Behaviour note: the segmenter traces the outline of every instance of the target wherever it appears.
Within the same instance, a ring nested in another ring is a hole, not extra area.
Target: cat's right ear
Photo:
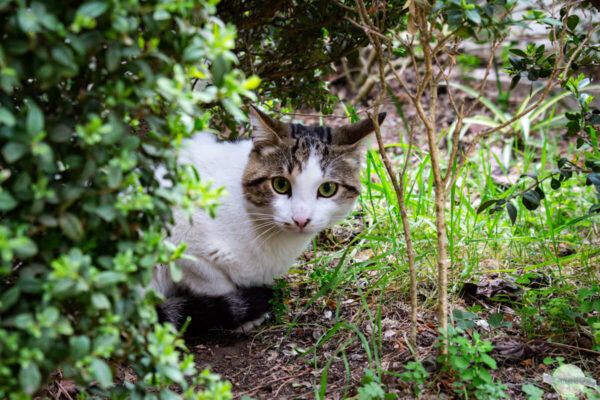
[[[281,121],[274,119],[270,117],[253,106],[250,106],[249,111],[249,117],[252,128],[252,139],[255,146],[274,145],[278,145],[281,143],[281,139],[288,136],[289,126]]]

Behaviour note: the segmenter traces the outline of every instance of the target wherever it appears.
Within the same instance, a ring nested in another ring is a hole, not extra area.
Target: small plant
[[[588,209],[589,214],[600,212],[600,147],[598,143],[598,126],[600,126],[600,116],[599,111],[592,108],[591,103],[594,97],[582,91],[589,89],[590,80],[581,74],[576,78],[569,78],[565,85],[566,93],[571,93],[578,103],[579,110],[565,113],[567,133],[563,136],[567,139],[576,138],[576,147],[582,152],[574,161],[561,157],[556,162],[557,169],[540,178],[537,174],[523,174],[520,178],[530,178],[534,182],[530,184],[521,180],[507,191],[507,195],[499,199],[492,199],[482,202],[477,211],[479,214],[490,207],[490,213],[494,213],[505,208],[512,223],[516,222],[517,210],[512,200],[521,196],[522,205],[528,210],[533,211],[539,208],[542,201],[546,196],[542,185],[545,181],[550,180],[550,188],[555,191],[561,188],[566,181],[574,177],[574,174],[581,174],[585,176],[585,186],[594,186],[598,201],[590,205]],[[547,101],[554,101],[556,97]],[[528,118],[532,118],[533,112]]]
[[[361,385],[358,389],[358,400],[393,400],[397,398],[395,394],[385,392],[385,385],[381,383],[381,381],[377,375],[369,369],[364,369],[365,374],[361,381]]]
[[[497,369],[496,361],[488,355],[493,348],[491,342],[482,340],[480,333],[473,331],[472,341],[465,337],[465,332],[462,328],[449,325],[447,333],[440,329],[441,336],[435,346],[440,348],[444,340],[448,342],[448,353],[439,355],[438,361],[443,363],[445,372],[451,371],[456,380],[453,384],[455,393],[464,394],[466,399],[471,392],[478,399],[500,399],[509,397],[504,393],[506,385],[495,383],[488,369]]]
[[[282,322],[285,315],[290,311],[289,307],[283,300],[290,297],[290,288],[287,283],[284,279],[279,279],[275,281],[274,291],[274,295],[270,302],[271,308],[271,312],[274,318],[278,322]]]
[[[521,387],[521,389],[527,396],[527,400],[537,400],[542,399],[544,392],[543,390],[531,384],[526,384]]]
[[[407,382],[414,384],[414,393],[418,396],[427,381],[429,374],[420,362],[413,361],[408,363],[405,367],[406,371],[400,375],[401,379]]]
[[[597,313],[600,313],[600,286],[595,285],[589,288],[583,288],[578,290],[578,300],[580,303],[580,310],[583,316],[588,318],[586,322],[590,325],[595,343],[594,348],[600,348],[600,318]],[[595,310],[596,314],[588,317],[587,316]]]
[[[568,293],[566,289],[548,288],[550,289],[536,290],[529,289],[525,292],[521,301],[522,306],[516,309],[517,314],[521,316],[521,325],[524,331],[530,334],[538,332],[547,331],[553,332],[559,334],[563,333],[568,327],[576,325],[576,318],[582,315],[574,305],[574,301]]]

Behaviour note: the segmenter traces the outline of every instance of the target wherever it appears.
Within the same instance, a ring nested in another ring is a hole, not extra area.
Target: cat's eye
[[[288,194],[291,190],[291,184],[288,179],[287,179],[283,177],[276,177],[272,179],[272,184],[273,188],[277,193],[282,194]]]
[[[326,198],[331,197],[337,192],[338,185],[336,183],[332,182],[326,182],[322,184],[321,184],[318,190],[318,192],[319,196],[324,197]]]

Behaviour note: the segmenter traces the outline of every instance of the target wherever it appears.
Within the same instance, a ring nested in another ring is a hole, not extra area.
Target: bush
[[[161,398],[172,398],[174,394],[168,387],[177,382],[185,398],[228,398],[229,388],[206,372],[191,380],[185,378],[196,374],[192,356],[180,356],[185,347],[171,327],[158,326],[154,309],[156,294],[144,291],[156,263],[170,263],[176,278],[178,271],[173,261],[182,254],[183,246],[174,247],[164,240],[174,206],[190,209],[199,205],[210,211],[217,205],[219,191],[202,182],[187,168],[175,165],[178,143],[192,131],[206,129],[210,114],[199,106],[220,103],[234,116],[243,118],[240,95],[253,96],[247,91],[258,85],[258,78],[245,79],[233,66],[236,61],[230,50],[234,46],[235,30],[214,17],[215,0],[176,2],[165,0],[22,1],[0,0],[0,199],[0,398],[32,398],[58,367],[65,378],[75,379],[83,395],[91,390],[99,396],[140,397],[150,388]],[[137,380],[116,388],[113,384],[115,362],[126,362],[137,373]],[[173,185],[169,190],[160,187],[153,172],[163,164]],[[201,91],[191,90],[192,77],[200,80]],[[194,393],[199,385],[206,385],[207,392]]]

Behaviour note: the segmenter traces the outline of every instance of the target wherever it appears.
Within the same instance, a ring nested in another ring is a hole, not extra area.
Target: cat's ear
[[[375,129],[373,122],[370,117],[355,123],[336,128],[332,132],[332,144],[339,145],[350,145],[358,143]],[[378,123],[381,124],[384,120],[386,116],[386,112],[378,113]]]
[[[260,144],[269,145],[275,145],[279,144],[281,139],[288,136],[289,129],[289,125],[270,117],[253,106],[250,106],[249,111],[249,117],[252,128],[252,139],[255,145],[262,145]]]

